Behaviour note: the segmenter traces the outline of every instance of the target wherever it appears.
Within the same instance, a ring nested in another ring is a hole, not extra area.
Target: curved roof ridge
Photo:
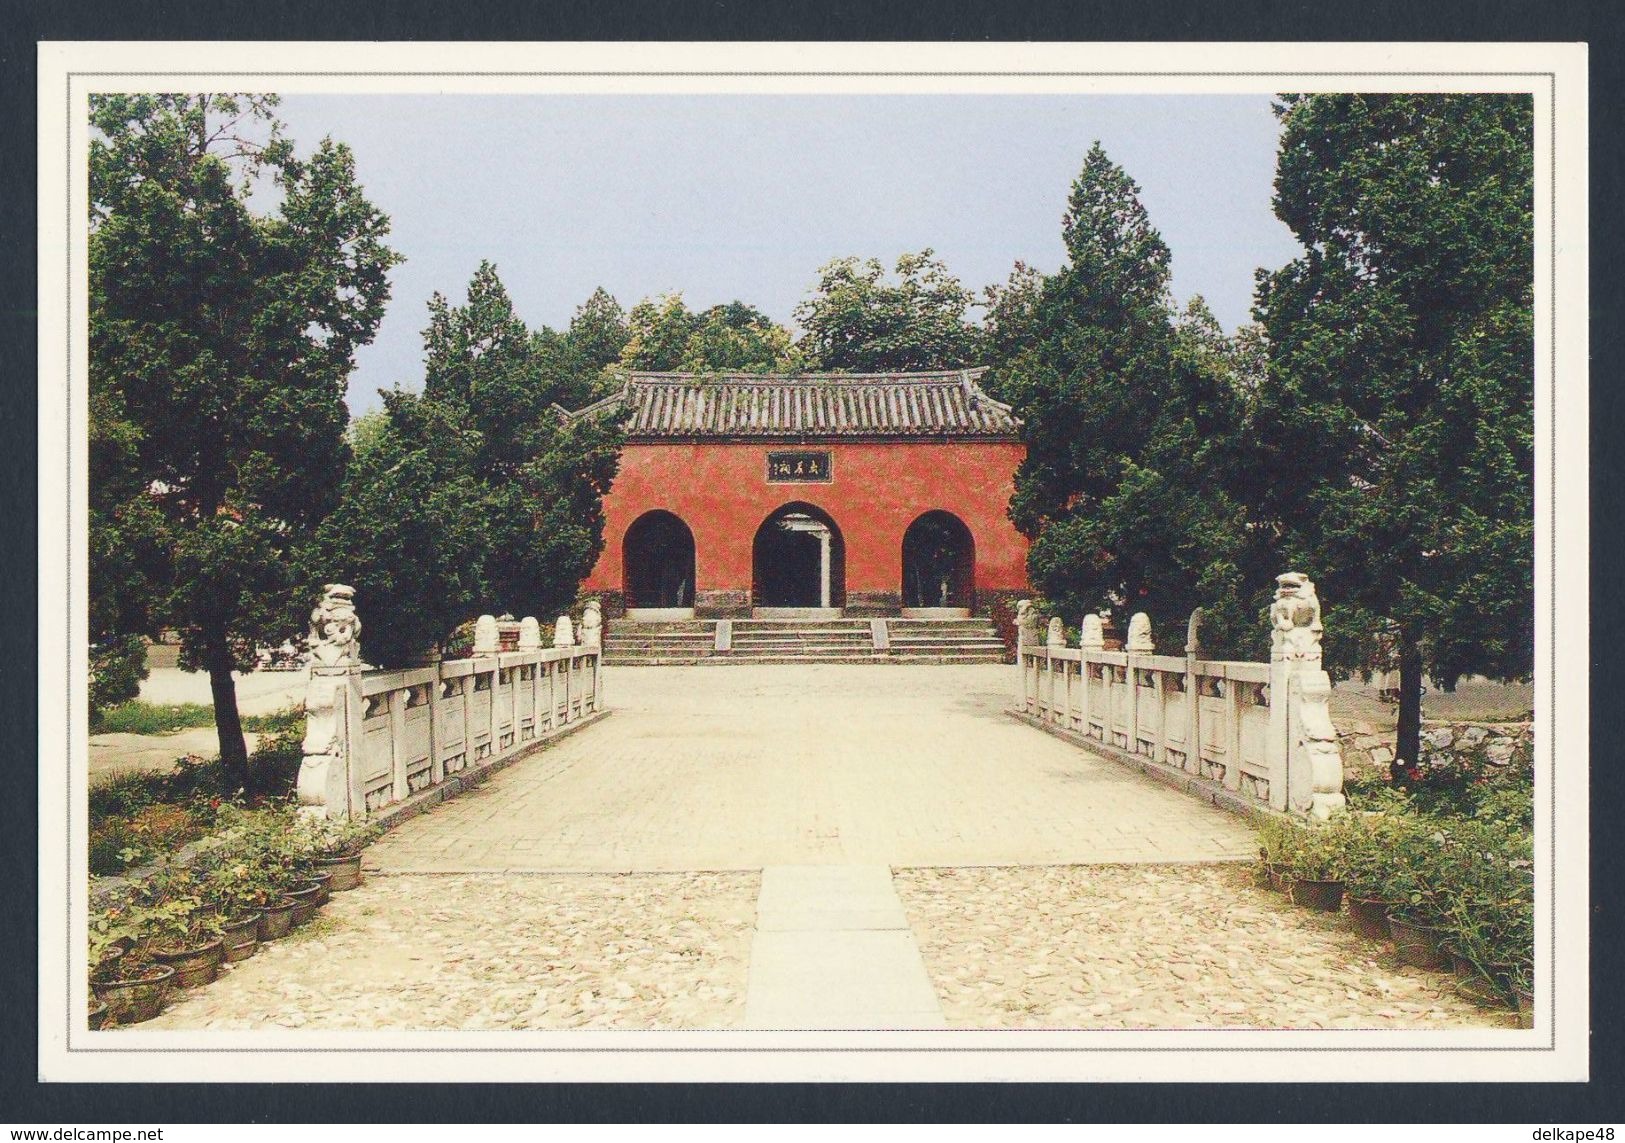
[[[627,432],[630,439],[797,439],[822,438],[909,439],[973,438],[1019,441],[1021,424],[1009,406],[990,398],[976,382],[987,370],[986,366],[946,370],[876,373],[817,373],[779,374],[631,371],[623,374],[621,390],[572,413],[557,410],[566,421],[625,402],[632,410]]]

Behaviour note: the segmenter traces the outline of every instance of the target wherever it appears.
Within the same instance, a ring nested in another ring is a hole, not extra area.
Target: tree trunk
[[[1391,767],[1391,776],[1396,783],[1405,782],[1403,770],[1418,764],[1420,753],[1422,674],[1422,661],[1420,649],[1406,633],[1401,632],[1399,648],[1400,690],[1394,762]]]
[[[204,628],[205,663],[209,674],[221,764],[227,772],[236,774],[241,787],[247,795],[251,795],[249,759],[237,704],[233,674],[233,659],[224,627],[211,625]]]

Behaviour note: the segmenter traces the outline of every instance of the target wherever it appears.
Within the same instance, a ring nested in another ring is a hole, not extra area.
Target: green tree
[[[655,299],[645,299],[636,304],[627,315],[628,337],[620,356],[620,365],[625,369],[643,371],[675,371],[681,368],[689,339],[698,329],[701,320],[687,308],[681,294],[674,293]]]
[[[1069,263],[1048,278],[1020,265],[1005,288],[989,292],[987,342],[995,353],[989,387],[1023,418],[1027,454],[1017,474],[1009,515],[1031,540],[1028,569],[1033,585],[1070,617],[1105,607],[1124,614],[1145,609],[1161,631],[1181,630],[1190,611],[1200,605],[1209,615],[1205,635],[1213,646],[1246,642],[1258,540],[1248,528],[1242,504],[1227,491],[1242,471],[1246,410],[1232,371],[1233,348],[1199,298],[1176,320],[1168,289],[1169,251],[1139,201],[1137,185],[1095,144],[1072,188],[1062,229]]]
[[[752,306],[737,301],[724,305],[715,306],[701,314],[685,345],[679,368],[688,372],[796,372],[800,367],[800,357],[793,345],[789,331]]]
[[[695,313],[689,310],[679,293],[639,302],[628,315],[628,336],[620,356],[620,367],[627,370],[705,373],[718,372],[793,372],[801,366],[789,332],[751,304],[735,301]]]
[[[358,420],[349,431],[354,454],[337,508],[324,520],[306,553],[305,578],[312,586],[339,578],[354,587],[363,613],[363,655],[368,662],[387,667],[409,666],[444,641],[457,625],[484,607],[484,576],[489,547],[486,529],[488,489],[475,477],[478,434],[466,427],[452,403],[427,400],[397,389],[384,394],[385,408]]]
[[[1402,680],[1395,770],[1418,759],[1422,673],[1447,686],[1469,671],[1507,679],[1530,674],[1533,654],[1533,349],[1532,102],[1526,94],[1283,96],[1276,110],[1282,126],[1274,208],[1304,246],[1303,254],[1272,274],[1260,273],[1256,309],[1271,348],[1268,377],[1257,393],[1260,434],[1273,477],[1260,513],[1280,528],[1283,547],[1323,587],[1329,632],[1370,632],[1395,624]],[[1342,665],[1360,666],[1365,646],[1336,647]]]
[[[602,499],[617,471],[622,432],[616,418],[560,419],[555,407],[577,408],[598,396],[591,361],[554,330],[531,331],[517,314],[494,265],[482,261],[460,306],[435,294],[424,336],[426,372],[421,395],[389,391],[381,420],[363,419],[354,434],[357,459],[337,510],[328,520],[304,576],[311,585],[340,576],[355,587],[364,613],[388,618],[363,626],[364,650],[369,660],[387,666],[406,665],[447,640],[459,623],[484,611],[548,617],[568,608],[603,547]]]
[[[249,664],[255,643],[282,641],[297,632],[302,609],[292,557],[334,504],[346,462],[344,393],[356,348],[372,338],[389,295],[387,272],[399,259],[384,243],[389,221],[362,196],[348,148],[325,139],[308,158],[298,158],[273,115],[274,95],[96,95],[91,100],[90,375],[99,463],[91,549],[104,553],[91,587],[99,622],[166,624],[181,629],[183,663],[203,666],[210,676],[222,762],[250,781],[231,671]],[[119,570],[113,553],[129,534],[147,551]],[[259,213],[250,200],[255,188],[272,190],[276,209]]]
[[[820,268],[818,282],[810,296],[797,307],[794,316],[804,333],[797,344],[808,368],[828,371],[879,372],[957,368],[981,364],[984,347],[980,330],[966,318],[975,295],[958,281],[930,249],[901,255],[895,266],[896,281],[888,281],[883,265],[876,259],[838,258]]]
[[[569,347],[591,369],[598,370],[617,362],[630,336],[625,312],[613,296],[600,287],[575,311],[567,332]]]

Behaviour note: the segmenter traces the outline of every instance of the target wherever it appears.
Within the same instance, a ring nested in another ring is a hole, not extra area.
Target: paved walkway
[[[318,920],[177,1002],[149,1028],[845,1028],[1496,1027],[1509,1018],[1456,997],[1449,977],[1395,965],[1388,951],[1353,936],[1341,919],[1304,911],[1250,883],[1248,867],[1223,860],[1255,854],[1253,833],[1236,818],[1004,716],[1010,667],[833,666],[621,669],[606,672],[612,717],[500,772],[487,783],[401,826],[369,851],[369,866],[389,873],[335,899]]]
[[[745,1024],[757,1028],[788,1029],[872,1028],[909,1029],[945,1027],[946,1021],[887,866],[773,866],[763,871],[745,1006]]]
[[[1257,850],[1250,829],[1235,817],[1006,717],[1012,671],[1008,666],[770,666],[611,668],[604,673],[612,718],[502,771],[489,782],[399,827],[370,851],[378,867],[388,872],[635,871],[757,870],[778,865],[843,864],[902,866],[1204,861],[1251,857]]]

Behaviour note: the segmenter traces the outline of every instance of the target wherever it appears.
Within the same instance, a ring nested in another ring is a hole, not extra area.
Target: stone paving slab
[[[185,993],[145,1029],[425,1029],[708,1028],[742,1024],[758,875],[701,874],[689,876],[373,876],[354,892],[338,893],[310,924],[232,967],[215,984]]]
[[[826,929],[907,929],[907,922],[893,887],[890,868],[883,866],[816,866],[774,866],[763,870],[761,891],[757,904],[757,930],[763,932],[787,932]]]
[[[606,668],[604,675],[612,719],[506,770],[484,785],[399,827],[372,849],[372,860],[388,871],[661,871],[758,869],[778,865],[849,864],[926,866],[1225,860],[1252,857],[1257,847],[1248,824],[1112,762],[1023,726],[1004,715],[1013,669],[1005,665],[913,666],[780,665],[708,671],[677,667]]]
[[[1516,1026],[1506,1009],[1482,1007],[1457,994],[1452,976],[1400,965],[1390,947],[1356,935],[1343,917],[1294,907],[1285,895],[1258,887],[1248,866],[1141,866],[898,870],[896,886],[950,1027],[1110,1029],[1159,1028],[1416,1029]]]

